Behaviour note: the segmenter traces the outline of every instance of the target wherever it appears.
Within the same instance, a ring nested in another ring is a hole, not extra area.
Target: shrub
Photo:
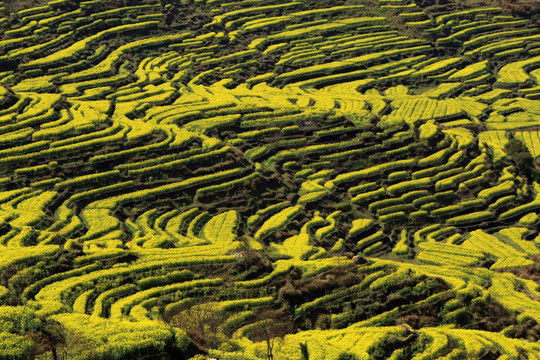
[[[533,167],[533,158],[528,149],[523,142],[518,139],[514,137],[511,137],[506,144],[504,148],[508,154],[510,158],[515,164],[516,168],[520,173],[524,174],[530,178],[532,175],[531,170]]]

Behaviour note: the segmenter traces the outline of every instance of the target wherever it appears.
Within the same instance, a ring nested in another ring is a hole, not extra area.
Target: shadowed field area
[[[0,359],[303,359],[540,359],[540,38],[538,1],[279,0],[45,1],[0,1]]]

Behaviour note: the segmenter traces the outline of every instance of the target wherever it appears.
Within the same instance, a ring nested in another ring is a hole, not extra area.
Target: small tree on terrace
[[[265,341],[267,346],[267,360],[274,360],[273,350],[276,336],[276,331],[274,323],[270,319],[266,319],[257,323],[257,327],[254,331],[253,335]]]
[[[516,169],[521,173],[526,175],[529,179],[532,177],[533,163],[533,158],[528,149],[523,142],[513,136],[511,136],[508,142],[505,146],[505,150],[510,158],[516,165]]]

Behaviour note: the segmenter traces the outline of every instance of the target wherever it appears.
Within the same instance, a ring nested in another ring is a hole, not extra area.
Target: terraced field
[[[0,11],[0,359],[274,359],[309,360],[386,359],[540,359],[540,37],[538,1],[286,0],[179,0],[3,2]]]

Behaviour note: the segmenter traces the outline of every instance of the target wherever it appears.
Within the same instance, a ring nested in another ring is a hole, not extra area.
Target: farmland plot
[[[55,0],[31,7],[6,0],[0,7],[0,359],[133,359],[199,359],[204,356],[226,359],[515,359],[540,357],[540,233],[540,34],[534,4],[487,6],[455,0],[437,7],[410,0],[349,1],[217,0],[127,2]]]

